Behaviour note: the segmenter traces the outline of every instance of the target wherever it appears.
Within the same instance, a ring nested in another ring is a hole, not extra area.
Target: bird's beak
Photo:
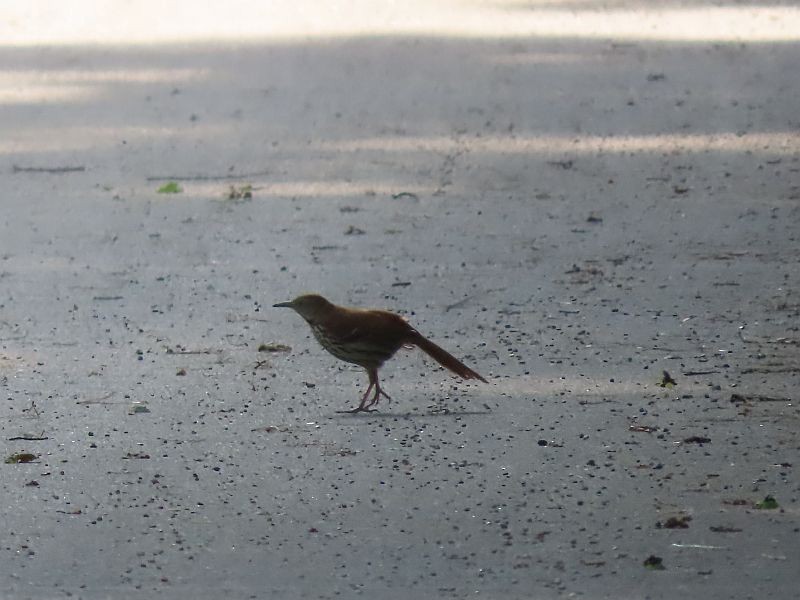
[[[290,301],[286,302],[284,302],[278,303],[273,305],[273,307],[286,307],[293,308],[293,303]]]

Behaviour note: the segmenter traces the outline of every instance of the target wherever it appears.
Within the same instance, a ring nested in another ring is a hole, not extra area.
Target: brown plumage
[[[321,296],[312,294],[300,296],[289,302],[277,303],[274,307],[290,307],[308,322],[315,337],[328,352],[341,360],[365,367],[369,378],[369,385],[358,407],[346,412],[368,411],[378,403],[381,395],[390,398],[379,385],[378,369],[404,345],[417,346],[443,366],[464,379],[476,379],[486,382],[484,378],[418,332],[401,317],[388,311],[351,308],[336,306]]]

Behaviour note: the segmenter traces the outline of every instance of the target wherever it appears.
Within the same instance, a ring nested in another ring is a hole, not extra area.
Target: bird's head
[[[278,303],[273,305],[275,307],[286,307],[291,308],[306,320],[312,322],[317,320],[331,309],[334,305],[320,295],[314,294],[300,295],[291,301]]]

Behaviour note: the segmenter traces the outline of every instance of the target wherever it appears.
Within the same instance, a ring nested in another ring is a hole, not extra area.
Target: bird
[[[314,336],[324,349],[338,359],[363,367],[367,372],[369,384],[357,407],[343,411],[349,413],[372,412],[382,396],[392,400],[379,384],[378,369],[402,347],[418,347],[444,367],[466,380],[476,379],[488,383],[483,377],[417,331],[401,316],[388,311],[337,306],[318,294],[304,294],[290,301],[273,304],[277,308],[291,308],[303,318],[311,328]]]

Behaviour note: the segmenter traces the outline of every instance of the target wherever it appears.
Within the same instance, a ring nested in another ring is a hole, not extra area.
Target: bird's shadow
[[[337,412],[330,416],[334,418],[345,419],[353,419],[357,418],[361,419],[384,418],[401,418],[405,419],[416,418],[438,418],[487,415],[492,414],[491,411],[470,411],[450,411],[416,412],[412,411],[403,413],[401,412],[387,412],[377,411],[349,413],[351,412]]]

